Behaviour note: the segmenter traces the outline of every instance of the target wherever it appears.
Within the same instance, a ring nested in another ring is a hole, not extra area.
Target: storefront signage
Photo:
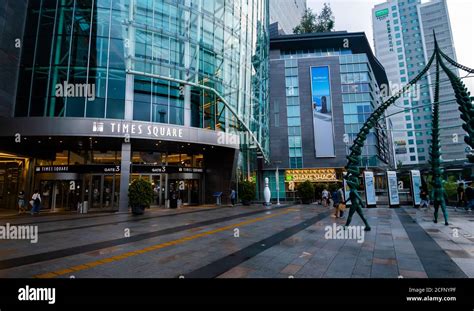
[[[163,165],[164,166],[148,165],[132,165],[131,168],[131,172],[133,173],[144,174],[151,174],[174,173],[203,173],[205,169],[201,168],[189,167],[169,166]]]
[[[120,165],[59,165],[55,166],[39,166],[35,167],[35,173],[39,174],[40,173],[109,173],[111,174],[120,173]]]
[[[285,171],[285,181],[302,182],[306,181],[317,182],[325,182],[338,181],[336,177],[336,173],[335,169],[291,169]]]
[[[389,205],[392,206],[396,206],[400,204],[399,196],[398,187],[397,175],[395,171],[387,171],[388,192],[389,201]]]
[[[163,125],[156,125],[136,123],[126,122],[108,122],[102,121],[100,122],[93,122],[92,128],[92,132],[97,133],[108,133],[122,135],[144,136],[158,138],[184,138],[184,128],[179,128]]]
[[[411,187],[413,199],[413,204],[416,206],[420,205],[421,201],[420,194],[421,190],[420,187],[422,186],[421,179],[421,175],[419,170],[412,170],[410,171],[411,181]]]
[[[368,206],[372,206],[376,205],[376,197],[375,186],[374,173],[370,171],[365,171],[364,174],[365,193],[366,195],[366,203]]]

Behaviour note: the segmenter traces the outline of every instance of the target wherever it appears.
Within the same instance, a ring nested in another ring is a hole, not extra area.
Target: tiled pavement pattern
[[[387,208],[365,209],[373,230],[366,233],[364,243],[359,243],[355,240],[325,240],[325,227],[334,223],[342,225],[345,220],[329,217],[329,210],[317,205],[285,207],[278,209],[265,210],[260,206],[212,209],[208,210],[190,209],[153,211],[137,218],[124,214],[106,215],[84,218],[73,216],[44,216],[36,218],[0,219],[0,226],[6,222],[17,223],[39,222],[39,243],[35,245],[25,241],[0,241],[0,277],[30,277],[85,264],[92,261],[105,260],[102,264],[78,271],[59,275],[59,277],[177,277],[181,275],[195,277],[222,277],[367,278],[474,277],[474,255],[473,242],[474,216],[463,212],[450,211],[452,226],[431,223],[431,212],[421,211],[408,207],[396,210]],[[131,242],[123,241],[104,248],[87,250],[88,245],[122,239],[127,227],[133,236],[141,235],[145,238]],[[86,251],[69,254],[66,250],[63,255],[49,260],[47,252],[69,249],[76,246],[85,247]],[[46,253],[38,263],[20,265],[24,256]],[[108,258],[137,251],[133,256],[108,262]],[[232,224],[249,222],[239,228],[239,237],[235,237]],[[2,262],[12,258],[17,264],[2,268]],[[353,219],[353,225],[362,225],[357,215]],[[424,232],[426,236],[420,241],[416,232]],[[438,254],[436,259],[429,258],[433,253]],[[177,244],[167,243],[171,241],[181,241]],[[453,229],[457,230],[458,235],[453,235]],[[441,271],[441,275],[436,274],[432,271]],[[160,249],[149,248],[158,245]]]

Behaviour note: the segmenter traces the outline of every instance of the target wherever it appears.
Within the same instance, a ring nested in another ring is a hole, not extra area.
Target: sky
[[[316,12],[320,11],[324,2],[329,3],[335,17],[335,30],[346,30],[351,32],[360,31],[365,32],[373,50],[373,41],[371,12],[373,7],[377,4],[385,2],[384,0],[307,0],[308,7],[312,9]],[[474,0],[447,0],[448,7],[456,52],[457,62],[474,69]],[[474,96],[474,78],[464,79],[466,85]],[[422,3],[429,2],[428,0],[422,0]]]

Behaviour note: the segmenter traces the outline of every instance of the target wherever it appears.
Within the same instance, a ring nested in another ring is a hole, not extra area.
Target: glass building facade
[[[23,157],[30,165],[21,167],[22,181],[8,192],[13,201],[20,188],[28,194],[37,187],[51,198],[66,198],[68,208],[74,209],[77,200],[88,201],[92,207],[118,207],[122,211],[128,210],[128,184],[138,177],[148,178],[156,188],[159,205],[164,207],[177,191],[183,204],[215,203],[214,192],[226,193],[236,186],[237,179],[252,179],[262,158],[268,159],[269,142],[268,122],[269,0],[36,0],[27,2],[25,30],[18,32],[22,45],[16,96],[0,125],[0,160],[3,152],[13,159]],[[60,192],[66,184],[78,185],[73,191]],[[19,143],[13,144],[11,138],[20,132]],[[51,199],[51,210],[62,205]],[[12,205],[0,199],[0,207]],[[74,191],[74,199],[67,201]]]
[[[341,182],[350,147],[362,127],[373,111],[379,107],[382,102],[382,90],[387,83],[387,76],[384,69],[374,56],[364,33],[350,33],[340,32],[277,36],[271,38],[270,77],[270,137],[271,145],[270,152],[272,162],[265,166],[263,176],[268,178],[271,189],[275,189],[272,193],[272,199],[277,197],[276,187],[278,183],[279,199],[292,200],[297,196],[296,188],[298,183],[308,180],[320,186],[334,185]],[[362,151],[360,168],[375,171],[378,192],[384,192],[385,169],[393,165],[393,152],[386,119],[382,118],[377,125],[368,135]],[[350,41],[350,47],[344,47],[341,43],[346,39]],[[316,111],[320,102],[321,110]]]
[[[15,117],[72,117],[122,119],[174,124],[228,132],[239,131],[243,126],[250,130],[265,154],[268,144],[265,140],[268,130],[266,119],[268,90],[268,2],[264,0],[226,1],[184,0],[175,1],[135,0],[42,0],[30,2],[24,39],[23,69],[21,74],[15,111]],[[77,95],[80,90],[86,96]]]
[[[383,103],[380,94],[380,88],[374,75],[370,64],[366,54],[353,54],[351,55],[341,55],[340,58],[341,85],[345,132],[348,136],[349,146],[353,145],[353,142],[363,125],[378,106]],[[364,145],[361,157],[361,166],[375,167],[389,163],[391,153],[385,120],[382,119],[376,128],[371,130]]]

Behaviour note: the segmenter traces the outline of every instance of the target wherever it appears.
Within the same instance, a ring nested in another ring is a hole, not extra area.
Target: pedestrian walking
[[[336,191],[335,192],[335,196],[333,196],[334,200],[335,214],[334,213],[335,218],[342,218],[344,213],[345,206],[343,189],[341,188],[340,188]]]
[[[467,203],[466,207],[465,208],[466,210],[471,211],[474,209],[474,189],[472,188],[473,182],[469,182],[468,186],[465,190],[465,196]]]
[[[236,202],[236,191],[233,189],[231,189],[230,197],[232,206],[234,206]]]
[[[421,201],[420,204],[420,208],[426,207],[424,208],[429,208],[430,204],[428,193],[428,192],[424,187],[420,187],[420,197]]]
[[[37,214],[39,214],[41,206],[41,197],[38,190],[35,190],[31,200],[30,202],[32,205],[31,215]]]
[[[25,212],[26,212],[26,207],[25,194],[23,190],[19,192],[18,197],[18,204],[19,212],[18,214],[20,215]]]
[[[457,189],[457,202],[455,208],[456,211],[458,207],[464,207],[465,205],[465,194],[464,185],[463,183],[459,183]]]
[[[328,190],[324,189],[322,192],[322,205],[325,207],[329,206],[328,205],[329,198],[329,194]]]

